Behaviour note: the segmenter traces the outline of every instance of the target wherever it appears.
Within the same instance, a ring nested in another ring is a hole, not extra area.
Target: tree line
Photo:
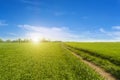
[[[0,42],[16,42],[23,43],[32,42],[32,39],[22,39],[21,38],[14,40],[8,39],[6,40],[0,39]],[[41,42],[48,42],[50,41],[46,39],[42,39],[42,40],[39,41]]]
[[[10,39],[4,40],[0,38],[0,43],[5,43],[3,42],[10,43],[28,43],[33,42],[32,39],[22,39],[20,38],[13,40]],[[44,38],[38,41],[41,42],[62,42],[60,41],[51,41]]]

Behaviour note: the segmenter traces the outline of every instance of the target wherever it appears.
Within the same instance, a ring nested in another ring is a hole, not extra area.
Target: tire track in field
[[[118,80],[116,78],[109,73],[107,72],[102,68],[86,60],[82,59],[83,58],[79,55],[78,55],[74,52],[68,49],[67,48],[67,47],[63,45],[64,48],[69,51],[75,56],[81,60],[86,64],[90,66],[92,68],[103,77],[106,79],[104,80]]]
[[[101,67],[97,66],[94,64],[86,60],[83,60],[82,57],[81,57],[73,52],[71,53],[78,58],[80,58],[84,63],[88,65],[92,68],[103,77],[106,79],[104,80],[118,80],[114,78],[111,74],[104,71],[104,69],[100,68]]]

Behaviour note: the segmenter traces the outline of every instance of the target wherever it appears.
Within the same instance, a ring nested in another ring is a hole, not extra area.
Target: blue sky
[[[52,40],[57,40],[76,41],[120,41],[120,0],[0,0],[0,38],[7,39],[26,38],[44,38],[42,37]]]

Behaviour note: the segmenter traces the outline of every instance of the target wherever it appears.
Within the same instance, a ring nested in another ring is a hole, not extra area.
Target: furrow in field
[[[81,58],[83,57],[81,57],[78,55],[72,52],[73,55],[81,59],[82,59],[83,60],[82,61],[88,65],[101,75],[101,76],[105,78],[105,80],[118,80],[114,77],[109,73],[105,71],[105,70],[98,66],[88,61],[83,59]]]
[[[65,48],[70,51],[71,51],[72,54],[78,58],[83,62],[88,65],[92,68],[103,77],[106,79],[104,80],[118,80],[113,76],[111,76],[113,75],[107,72],[102,68],[98,66],[93,63],[82,58],[81,56],[67,48],[65,45],[64,48]]]

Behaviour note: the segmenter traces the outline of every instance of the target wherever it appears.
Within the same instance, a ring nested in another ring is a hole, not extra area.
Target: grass
[[[0,43],[0,80],[104,80],[101,76],[88,66],[71,54],[68,50],[64,49],[61,43],[42,43],[38,44],[26,43],[20,43],[22,44],[16,43]]]
[[[112,43],[70,43],[70,45],[73,45],[71,46],[84,50],[82,51],[86,51],[92,54],[93,55],[106,59],[117,65],[120,65],[120,43],[116,42],[117,43],[113,42],[114,43],[110,42]]]
[[[68,45],[69,49],[75,52],[79,55],[83,57],[83,59],[90,61],[103,68],[108,72],[109,72],[117,78],[120,79],[120,66],[119,68],[120,64],[120,51],[119,53],[120,47],[120,43],[65,43]]]

